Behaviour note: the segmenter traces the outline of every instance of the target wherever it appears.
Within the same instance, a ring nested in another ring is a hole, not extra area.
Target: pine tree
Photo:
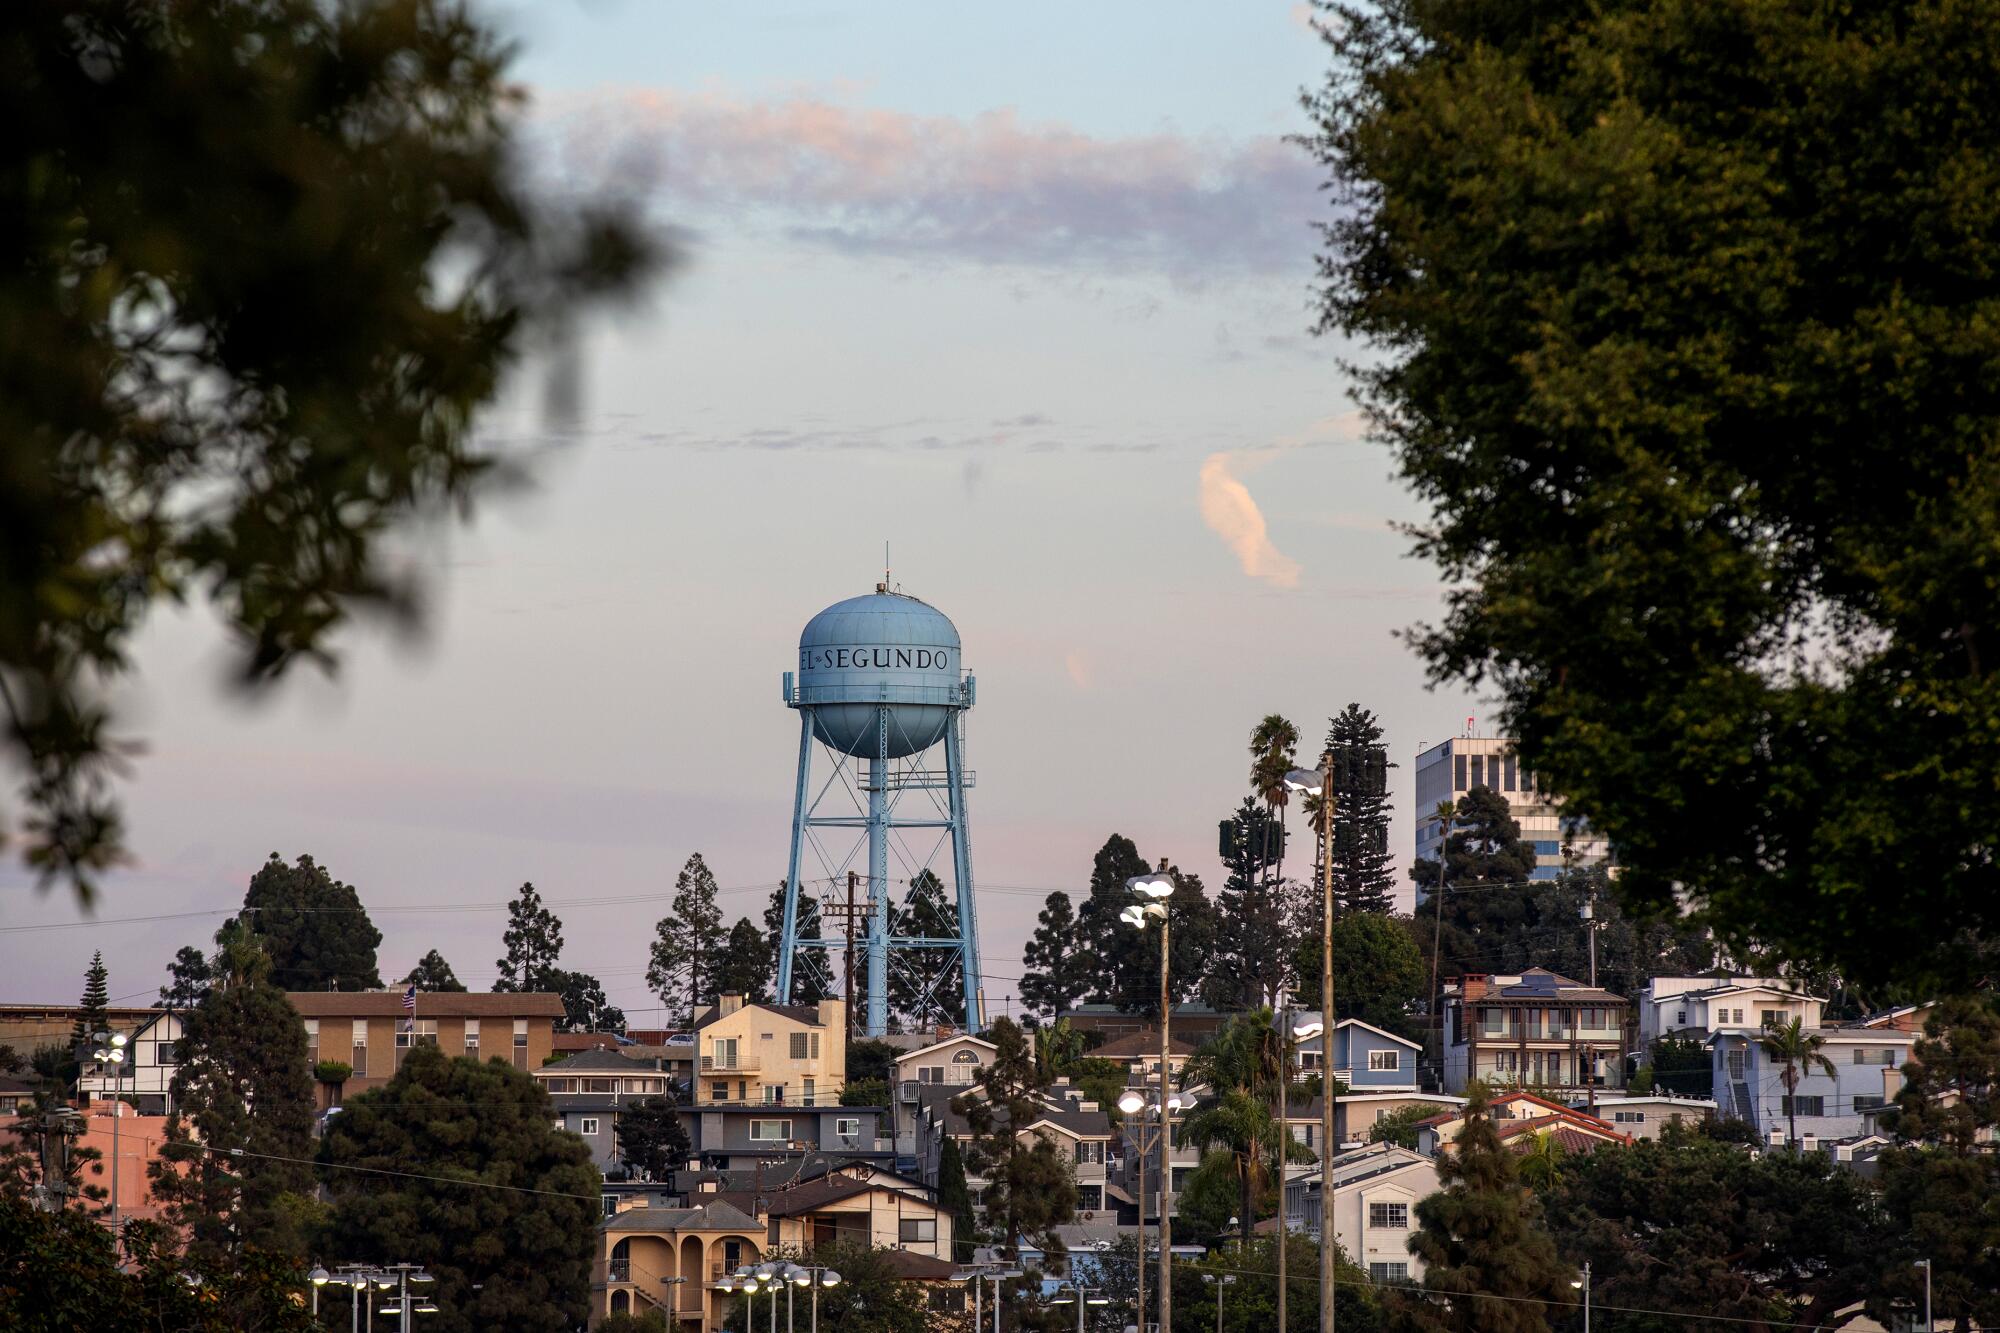
[[[499,974],[492,989],[497,992],[561,993],[564,980],[558,963],[564,946],[560,920],[546,907],[532,882],[524,882],[515,900],[509,906],[509,924],[502,937],[507,954],[495,963]]]
[[[286,865],[275,852],[251,879],[245,896],[242,920],[262,938],[276,985],[292,991],[377,989],[382,986],[375,953],[383,938],[368,917],[355,888],[337,880],[309,856],[301,855],[293,865]]]
[[[1391,909],[1395,878],[1389,843],[1391,805],[1387,770],[1396,766],[1388,760],[1381,727],[1375,714],[1351,702],[1343,712],[1330,719],[1325,748],[1334,755],[1337,797],[1330,836],[1334,891],[1340,912],[1367,911],[1387,914]]]
[[[1051,1024],[1089,992],[1092,962],[1078,940],[1077,919],[1068,894],[1059,890],[1049,893],[1037,920],[1037,927],[1024,949],[1019,994],[1026,1011]]]
[[[889,974],[889,996],[892,1006],[908,1025],[921,1029],[942,1020],[963,1023],[963,956],[954,949],[914,949],[901,952]],[[952,938],[959,934],[957,907],[937,875],[927,868],[914,876],[902,907],[892,915],[892,934],[917,938]]]
[[[440,1310],[423,1316],[428,1333],[470,1333],[487,1328],[559,1333],[585,1324],[601,1208],[601,1178],[582,1139],[554,1127],[553,1104],[531,1075],[499,1061],[456,1060],[429,1046],[408,1050],[394,1078],[381,1088],[350,1098],[328,1127],[320,1151],[332,1207],[326,1251],[360,1263],[421,1263],[437,1280],[424,1293]]]
[[[101,950],[97,950],[86,972],[85,986],[80,1000],[78,1016],[73,1027],[72,1045],[80,1047],[93,1042],[97,1032],[106,1030],[108,1022],[108,972],[103,962]]]
[[[747,917],[743,917],[734,925],[714,963],[714,987],[717,995],[737,994],[752,1002],[770,1001],[774,964],[768,937]]]
[[[418,963],[402,980],[405,985],[415,984],[421,992],[464,992],[468,989],[457,979],[451,967],[438,950],[432,948],[420,959]]]
[[[1559,1259],[1549,1234],[1538,1226],[1538,1207],[1518,1179],[1516,1158],[1500,1141],[1489,1113],[1491,1097],[1486,1085],[1476,1080],[1469,1086],[1464,1125],[1450,1152],[1437,1156],[1437,1171],[1442,1188],[1415,1205],[1419,1226],[1409,1243],[1410,1251],[1425,1262],[1423,1290],[1449,1299],[1445,1302],[1411,1302],[1409,1314],[1415,1327],[1457,1333],[1548,1333],[1547,1306],[1570,1304],[1572,1271]]]
[[[1215,947],[1207,959],[1201,990],[1205,1003],[1228,1012],[1273,1005],[1281,999],[1290,953],[1282,894],[1268,872],[1265,850],[1275,839],[1277,824],[1269,810],[1246,797],[1228,824],[1224,863],[1227,875],[1217,898]]]
[[[169,983],[159,990],[159,1006],[185,1013],[198,1005],[211,984],[212,972],[208,957],[195,946],[183,946],[168,966]]]
[[[678,874],[670,914],[658,921],[646,980],[671,1015],[691,1025],[703,1005],[717,994],[711,974],[715,960],[725,941],[716,881],[699,852],[692,854]]]
[[[1077,934],[1081,951],[1093,959],[1090,1000],[1115,1005],[1128,1014],[1158,1012],[1159,954],[1157,928],[1135,929],[1119,919],[1125,908],[1135,902],[1126,881],[1156,869],[1141,858],[1131,840],[1114,833],[1094,857],[1090,894],[1078,910]],[[1168,901],[1173,927],[1170,983],[1175,1003],[1186,1001],[1199,987],[1216,942],[1216,915],[1198,876],[1169,869],[1177,887]]]
[[[636,1179],[662,1183],[671,1181],[672,1175],[686,1164],[691,1154],[691,1143],[672,1096],[657,1095],[628,1102],[617,1117],[614,1132],[620,1161]]]
[[[247,1243],[267,1252],[296,1255],[304,1251],[302,1228],[313,1191],[313,1094],[303,1022],[273,978],[261,937],[234,920],[219,932],[215,983],[185,1019],[179,1062],[171,1087],[174,1108],[161,1154],[150,1169],[153,1194],[164,1202],[169,1218],[187,1234],[190,1252],[216,1263],[238,1255]]]
[[[1438,860],[1419,860],[1412,869],[1410,878],[1430,895],[1417,909],[1418,933],[1429,953],[1434,939],[1441,941],[1438,975],[1441,981],[1469,972],[1492,972],[1503,964],[1510,941],[1520,941],[1535,915],[1534,898],[1547,890],[1529,884],[1537,859],[1532,844],[1523,839],[1504,796],[1486,787],[1476,787],[1459,800],[1452,829],[1443,846],[1444,868],[1441,893]],[[1440,908],[1443,930],[1437,931]]]
[[[622,1033],[628,1023],[622,1009],[610,1004],[597,978],[585,972],[557,969],[547,978],[547,984],[562,1000],[566,1013],[557,1030],[571,1033],[588,1032]]]
[[[975,1219],[961,1154],[956,1139],[946,1136],[941,1149],[937,1177],[937,1204],[954,1218],[952,1259],[956,1262],[967,1263],[972,1260],[976,1234]]]
[[[772,996],[778,1002],[806,1005],[817,1004],[821,999],[838,998],[841,994],[829,953],[824,949],[803,947],[794,952],[791,996]],[[786,885],[781,881],[764,913],[764,921],[773,963],[773,975],[781,946]],[[797,909],[798,938],[803,939],[824,938],[819,901],[802,888]]]
[[[985,1035],[997,1047],[992,1058],[975,1076],[984,1096],[965,1095],[954,1103],[973,1131],[968,1164],[989,1182],[984,1197],[986,1211],[998,1234],[998,1242],[1011,1254],[1019,1238],[1045,1241],[1054,1228],[1073,1221],[1077,1199],[1073,1165],[1059,1154],[1050,1140],[1024,1130],[1040,1109],[1033,1048],[1022,1030],[1007,1017],[994,1022]]]

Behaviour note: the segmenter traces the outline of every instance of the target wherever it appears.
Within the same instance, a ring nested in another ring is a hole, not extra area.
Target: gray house
[[[705,1171],[752,1171],[759,1167],[791,1164],[803,1159],[863,1161],[885,1167],[894,1166],[894,1139],[886,1130],[889,1112],[885,1107],[766,1104],[744,1105],[706,1104],[683,1109],[698,1166]]]
[[[625,1107],[643,1098],[674,1093],[673,1081],[657,1059],[634,1058],[615,1050],[592,1050],[579,1053],[534,1071],[533,1076],[549,1095],[556,1108],[556,1127],[578,1134],[590,1146],[594,1163],[605,1173],[618,1168],[615,1126]]]
[[[1785,1093],[1782,1065],[1765,1050],[1761,1033],[1751,1028],[1718,1030],[1709,1038],[1716,1100],[1723,1114],[1747,1120],[1767,1143],[1783,1143],[1794,1119],[1802,1146],[1810,1150],[1827,1141],[1851,1139],[1868,1134],[1875,1128],[1874,1116],[1892,1102],[1904,1083],[1901,1068],[1910,1058],[1917,1033],[1878,1027],[1819,1028],[1820,1053],[1833,1068],[1830,1076],[1823,1068],[1801,1069],[1795,1095]]]

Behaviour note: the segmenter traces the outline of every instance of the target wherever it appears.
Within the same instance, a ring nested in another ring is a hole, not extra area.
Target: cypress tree
[[[1450,1298],[1445,1302],[1411,1301],[1409,1315],[1416,1328],[1454,1333],[1548,1333],[1547,1305],[1571,1305],[1573,1272],[1559,1259],[1550,1235],[1538,1226],[1538,1205],[1518,1178],[1515,1156],[1501,1144],[1489,1114],[1491,1097],[1486,1085],[1476,1080],[1469,1086],[1464,1125],[1451,1151],[1436,1157],[1441,1190],[1416,1203],[1418,1229],[1409,1241],[1410,1252],[1424,1261],[1423,1291]]]
[[[938,1205],[953,1216],[953,1260],[965,1264],[972,1260],[976,1234],[975,1221],[961,1154],[955,1139],[946,1136],[941,1150],[937,1182]]]
[[[515,900],[509,905],[509,924],[502,937],[507,955],[495,962],[499,975],[492,988],[497,992],[561,993],[565,979],[558,964],[563,947],[561,922],[545,905],[532,882],[524,882]]]
[[[1344,711],[1330,719],[1325,748],[1334,754],[1337,798],[1330,837],[1334,892],[1340,912],[1390,912],[1395,876],[1389,845],[1389,829],[1392,806],[1387,775],[1390,764],[1377,715],[1351,702]]]

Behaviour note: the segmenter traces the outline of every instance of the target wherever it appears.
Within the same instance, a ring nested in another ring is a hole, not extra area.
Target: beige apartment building
[[[401,990],[357,992],[290,992],[287,997],[305,1024],[309,1065],[329,1061],[350,1065],[353,1073],[338,1091],[322,1086],[319,1094],[323,1105],[385,1084],[395,1075],[405,1052],[417,1046],[435,1046],[453,1056],[508,1060],[516,1069],[531,1072],[541,1067],[553,1050],[553,1029],[565,1012],[559,995],[540,993],[418,992],[413,1015],[405,1015]]]
[[[821,1000],[815,1007],[746,1002],[742,995],[724,995],[694,1025],[697,1048],[696,1103],[702,1105],[759,1105],[801,1107],[836,1106],[845,1084],[846,1055],[845,1004],[840,1000]]]
[[[1535,880],[1554,879],[1562,868],[1564,838],[1569,836],[1575,865],[1583,867],[1609,860],[1609,843],[1583,829],[1569,829],[1561,812],[1561,800],[1518,760],[1510,738],[1461,736],[1422,749],[1415,759],[1415,853],[1418,860],[1434,859],[1444,830],[1435,813],[1441,802],[1460,800],[1474,787],[1486,787],[1504,797],[1524,839],[1533,843],[1536,855]],[[1429,887],[1419,882],[1415,887],[1419,903],[1426,899]]]

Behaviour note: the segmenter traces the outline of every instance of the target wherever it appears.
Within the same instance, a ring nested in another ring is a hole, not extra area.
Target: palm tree
[[[1067,1018],[1059,1018],[1051,1025],[1037,1029],[1034,1036],[1036,1071],[1037,1077],[1045,1087],[1059,1076],[1070,1072],[1075,1062],[1084,1052],[1085,1035],[1071,1026]]]
[[[1545,1194],[1561,1183],[1563,1176],[1563,1160],[1567,1152],[1550,1131],[1536,1133],[1534,1146],[1521,1157],[1518,1167],[1518,1177],[1536,1194]]]
[[[1294,766],[1299,734],[1296,726],[1283,716],[1274,713],[1264,717],[1252,732],[1249,748],[1253,761],[1250,776],[1253,793],[1265,802],[1272,814],[1283,824],[1290,796],[1283,779]],[[1276,876],[1282,880],[1283,840],[1281,836]]]
[[[1265,1147],[1273,1140],[1274,1120],[1269,1103],[1244,1090],[1232,1090],[1193,1113],[1183,1123],[1184,1141],[1204,1152],[1215,1147],[1227,1151],[1232,1159],[1239,1189],[1238,1219],[1241,1237],[1246,1244],[1250,1241],[1255,1220],[1254,1202],[1269,1185],[1273,1174],[1265,1161]],[[1311,1161],[1315,1155],[1287,1135],[1284,1139],[1288,1160]]]
[[[1796,1152],[1796,1089],[1802,1078],[1817,1068],[1830,1077],[1838,1077],[1834,1064],[1821,1052],[1825,1039],[1820,1033],[1804,1031],[1801,1019],[1795,1017],[1788,1022],[1768,1024],[1759,1040],[1764,1053],[1773,1061],[1782,1065],[1781,1080],[1785,1088],[1789,1146]]]

